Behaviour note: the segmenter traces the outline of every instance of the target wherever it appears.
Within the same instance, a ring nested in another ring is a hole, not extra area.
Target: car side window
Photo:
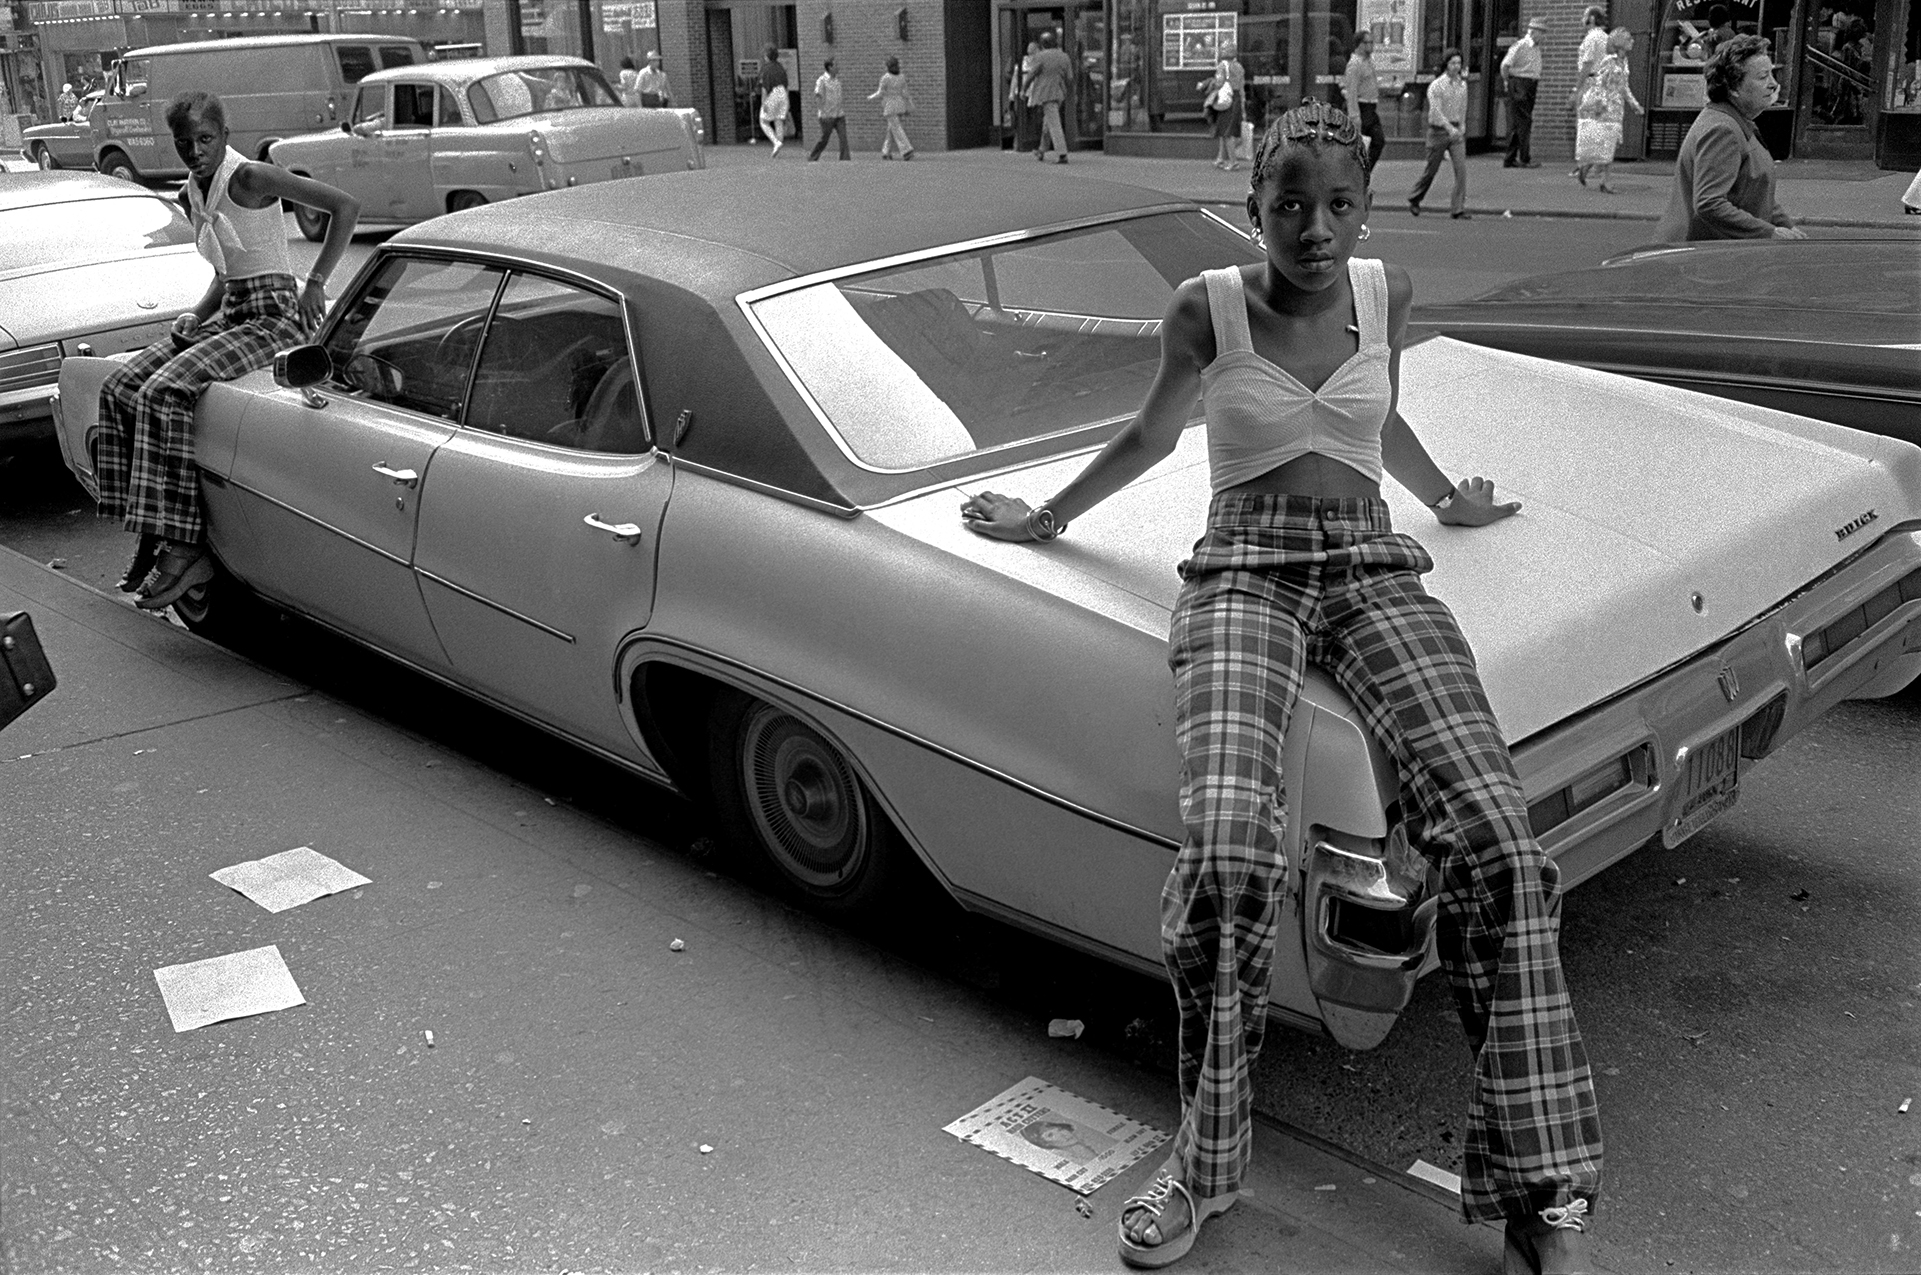
[[[476,347],[503,273],[500,269],[467,262],[395,255],[384,263],[346,309],[325,343],[333,365],[333,384],[368,399],[454,421],[460,418]]]
[[[538,275],[516,272],[510,277],[489,327],[476,369],[465,425],[475,429],[582,451],[635,455],[649,449],[620,302],[598,293]]]
[[[460,113],[458,101],[452,90],[443,88],[437,96],[436,127],[461,127],[464,123]]]
[[[382,84],[360,86],[353,110],[352,123],[359,132],[385,127],[387,86]]]
[[[379,50],[381,69],[390,69],[401,66],[413,65],[415,61],[413,51],[409,46],[399,45],[382,45]]]
[[[392,110],[390,128],[431,128],[433,124],[434,104],[434,86],[428,85],[397,83],[392,86]]]
[[[343,82],[347,84],[355,84],[376,69],[373,50],[366,46],[338,45],[335,50]]]

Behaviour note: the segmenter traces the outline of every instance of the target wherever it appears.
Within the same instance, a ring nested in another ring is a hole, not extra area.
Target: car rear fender
[[[96,500],[100,494],[87,437],[98,421],[101,389],[110,375],[137,355],[137,350],[108,357],[69,356],[62,361],[58,391],[52,403],[58,443],[67,468]],[[203,474],[221,480],[231,471],[239,427],[253,392],[241,383],[215,382],[204,390],[195,409],[195,459]],[[252,377],[265,377],[267,373],[253,373]]]

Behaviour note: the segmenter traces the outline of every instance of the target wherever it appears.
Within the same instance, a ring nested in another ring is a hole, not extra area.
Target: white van
[[[409,37],[341,34],[304,34],[240,38],[154,46],[133,50],[112,64],[104,97],[89,117],[95,169],[128,180],[178,179],[186,176],[164,118],[167,105],[180,93],[198,90],[217,94],[225,107],[231,146],[250,158],[266,161],[270,144],[285,137],[333,127],[347,116],[358,80],[375,71],[427,62],[426,50]]]

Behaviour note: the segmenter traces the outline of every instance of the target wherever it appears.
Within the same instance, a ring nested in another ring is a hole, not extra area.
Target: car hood
[[[1445,472],[1487,475],[1524,507],[1521,515],[1482,529],[1444,527],[1391,480],[1386,494],[1395,525],[1416,535],[1436,561],[1426,586],[1452,608],[1472,643],[1490,697],[1509,742],[1519,741],[1617,694],[1728,636],[1903,520],[1921,515],[1921,448],[1672,388],[1438,339],[1418,344],[1403,356],[1401,409]],[[1046,548],[989,541],[963,530],[957,512],[965,494],[986,488],[1037,500],[1056,491],[1086,463],[1086,454],[931,492],[872,512],[873,517],[934,547],[1146,630],[1164,633],[1179,585],[1175,570],[1203,529],[1209,487],[1204,430],[1187,429],[1173,457],[1075,523],[1064,538]],[[1870,531],[1840,534],[1872,509]]]
[[[193,306],[204,294],[213,274],[209,265],[189,246],[177,246],[110,261],[56,264],[0,273],[0,312],[8,332],[22,344],[143,323]]]

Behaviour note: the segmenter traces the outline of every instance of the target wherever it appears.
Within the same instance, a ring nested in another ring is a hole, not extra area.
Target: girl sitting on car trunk
[[[1213,490],[1206,532],[1185,564],[1170,633],[1185,840],[1162,894],[1162,949],[1180,1011],[1179,1073],[1184,1115],[1170,1156],[1148,1189],[1121,1206],[1119,1256],[1134,1267],[1166,1267],[1190,1250],[1201,1225],[1236,1202],[1251,1154],[1252,1068],[1264,1037],[1269,983],[1286,886],[1280,748],[1310,662],[1335,679],[1398,768],[1409,837],[1440,874],[1438,946],[1475,1059],[1461,1200],[1467,1219],[1505,1221],[1508,1272],[1580,1270],[1588,1211],[1598,1191],[1602,1149],[1591,1076],[1558,957],[1558,871],[1532,837],[1524,796],[1468,646],[1451,612],[1420,585],[1433,560],[1415,540],[1392,529],[1379,487],[1383,468],[1452,526],[1482,526],[1516,513],[1482,476],[1450,481],[1395,407],[1412,289],[1405,270],[1354,256],[1369,205],[1365,144],[1345,113],[1310,100],[1272,125],[1257,155],[1247,207],[1265,260],[1208,272],[1179,286],[1163,318],[1161,366],[1140,412],[1062,492],[1038,506],[985,491],[962,505],[966,526],[996,539],[1046,541],[1174,451],[1199,393],[1205,406]]]
[[[195,403],[206,385],[268,366],[277,352],[309,338],[326,309],[325,282],[351,240],[360,206],[343,191],[266,163],[249,161],[229,146],[224,107],[214,94],[191,91],[173,99],[165,114],[175,149],[190,172],[180,197],[196,231],[199,250],[215,269],[214,281],[195,308],[176,317],[168,337],[150,346],[104,381],[92,444],[102,515],[121,517],[141,539],[120,588],[137,594],[136,606],[160,611],[214,577],[214,565],[205,544],[192,432]],[[295,289],[282,201],[325,212],[330,220],[323,248],[302,289]]]

